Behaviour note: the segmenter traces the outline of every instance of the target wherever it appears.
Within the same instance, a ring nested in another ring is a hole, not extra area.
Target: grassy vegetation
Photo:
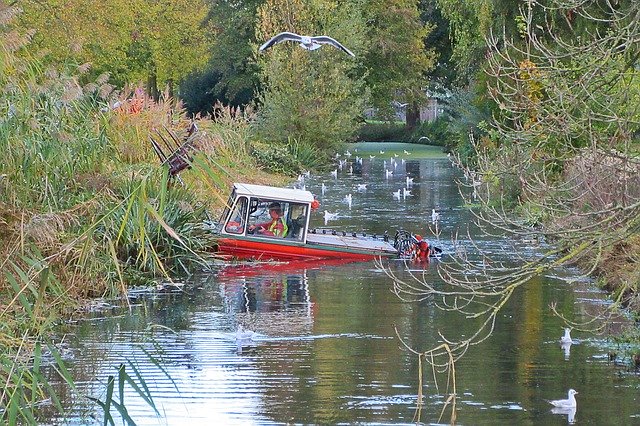
[[[451,134],[448,129],[449,124],[447,118],[442,118],[435,121],[419,123],[413,130],[408,129],[404,122],[388,122],[368,120],[360,129],[356,137],[356,141],[371,142],[382,142],[391,141],[440,146],[444,146],[450,151],[452,147],[446,144],[452,140]]]
[[[104,107],[116,100],[106,77],[83,83],[82,69],[74,67],[63,69],[47,68],[29,55],[18,56],[16,52],[25,46],[13,40],[10,50],[5,43],[0,45],[0,62],[4,68],[0,74],[0,171],[0,382],[0,423],[34,423],[34,410],[40,401],[49,400],[62,411],[54,391],[40,371],[46,350],[60,376],[72,387],[73,383],[53,345],[47,338],[51,328],[89,297],[125,297],[129,285],[154,283],[157,277],[175,277],[211,260],[213,242],[202,225],[208,211],[215,211],[223,207],[231,181],[265,182],[274,178],[260,170],[250,153],[250,120],[247,113],[217,106],[215,119],[199,119],[195,155],[191,170],[183,174],[184,184],[169,185],[166,169],[161,166],[149,142],[149,135],[161,132],[182,136],[190,122],[180,105],[169,99],[155,102],[140,92],[125,91],[119,96],[120,106],[114,109]]]

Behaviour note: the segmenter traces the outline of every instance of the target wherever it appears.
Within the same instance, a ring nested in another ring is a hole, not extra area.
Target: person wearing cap
[[[282,215],[282,211],[280,203],[276,202],[272,202],[269,206],[269,214],[271,218],[271,221],[263,223],[252,225],[248,228],[250,232],[260,234],[260,235],[271,236],[284,237],[288,230],[286,223],[281,217]]]

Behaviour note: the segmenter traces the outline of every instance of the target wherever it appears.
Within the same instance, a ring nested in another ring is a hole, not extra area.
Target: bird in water
[[[326,225],[330,220],[334,220],[338,217],[338,213],[333,213],[325,210],[324,213],[324,224]]]
[[[322,45],[327,44],[332,45],[350,56],[355,57],[353,53],[343,45],[331,37],[323,35],[315,36],[304,36],[290,32],[281,32],[270,39],[262,45],[260,46],[259,51],[263,51],[280,42],[289,41],[297,42],[304,49],[312,51],[322,47]]]
[[[385,170],[385,178],[387,178],[387,179],[392,176],[393,176],[393,171],[387,170]]]
[[[326,185],[323,183],[322,182],[321,189],[321,194],[324,195],[326,191]]]
[[[407,176],[406,179],[406,186],[407,188],[413,185],[414,182],[414,178],[410,177]]]
[[[345,196],[344,200],[348,205],[349,209],[351,209],[352,203],[352,194],[350,193]]]
[[[563,344],[572,344],[573,342],[572,337],[571,339],[570,333],[571,329],[569,328],[564,328],[564,334],[560,339],[560,343]]]
[[[367,184],[358,184],[357,187],[357,191],[361,191],[360,192],[368,190],[367,189]]]
[[[254,332],[250,330],[245,330],[243,326],[239,324],[237,329],[236,332],[236,341],[245,341],[252,340],[254,336]]]
[[[392,193],[394,199],[396,199],[400,200],[401,194],[401,189],[398,190]]]
[[[431,218],[433,223],[436,223],[439,219],[439,213],[434,209],[432,209],[432,211]]]
[[[402,188],[402,191],[403,199],[406,199],[407,196],[412,196],[411,191],[406,189],[407,188]]]
[[[336,169],[332,171],[331,172],[331,176],[336,179],[337,179],[337,169]]]
[[[568,399],[550,400],[547,401],[555,407],[560,408],[577,408],[577,402],[574,396],[579,393],[573,389],[569,389],[568,394]]]

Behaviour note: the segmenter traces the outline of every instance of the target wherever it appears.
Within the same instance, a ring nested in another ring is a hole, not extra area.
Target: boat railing
[[[365,232],[360,233],[351,231],[341,231],[330,228],[314,228],[309,230],[309,234],[320,234],[338,236],[348,236],[356,238],[367,238],[375,240],[381,240],[389,243],[389,236],[387,231],[380,235],[376,234],[368,234]]]

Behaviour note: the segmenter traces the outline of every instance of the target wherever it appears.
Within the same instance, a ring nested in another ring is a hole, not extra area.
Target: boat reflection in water
[[[308,270],[331,266],[337,263],[346,263],[335,260],[328,262],[314,262],[264,263],[249,265],[234,265],[223,269],[218,275],[224,308],[230,318],[235,318],[236,326],[255,333],[251,341],[242,343],[255,345],[263,341],[285,340],[291,338],[311,335],[313,327],[314,305],[309,290]]]

